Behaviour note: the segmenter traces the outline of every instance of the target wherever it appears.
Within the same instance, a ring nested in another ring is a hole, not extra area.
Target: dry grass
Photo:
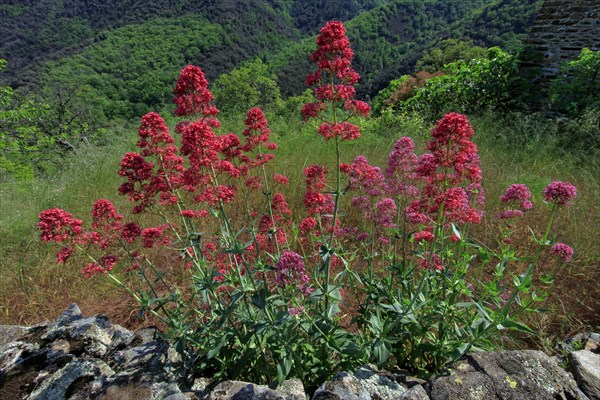
[[[104,313],[116,322],[131,328],[157,323],[153,320],[136,318],[137,306],[132,299],[109,282],[100,278],[85,281],[80,274],[80,267],[85,260],[72,259],[67,266],[57,265],[54,260],[54,249],[39,242],[35,227],[38,213],[45,208],[61,207],[79,216],[88,214],[91,205],[96,198],[110,198],[122,209],[127,209],[127,202],[115,194],[120,180],[116,173],[120,156],[132,145],[124,144],[107,148],[84,151],[72,158],[69,166],[56,179],[23,184],[5,185],[0,190],[0,324],[32,324],[55,317],[71,303],[76,302],[85,314]],[[532,190],[537,205],[524,222],[539,232],[545,224],[548,213],[541,201],[542,189],[553,180],[567,180],[578,186],[579,196],[574,206],[563,211],[556,221],[552,238],[572,245],[577,253],[574,261],[558,273],[552,293],[546,305],[551,312],[530,317],[528,322],[544,336],[536,342],[541,347],[548,341],[579,331],[594,329],[600,326],[600,254],[598,242],[599,231],[600,165],[578,164],[568,157],[559,158],[548,155],[542,147],[507,151],[508,146],[493,137],[503,127],[495,126],[492,120],[474,120],[481,155],[487,196],[486,212],[489,217],[497,212],[499,205],[497,199],[510,183],[527,183]],[[281,147],[276,154],[276,171],[288,176],[291,184],[283,190],[292,210],[302,209],[302,198],[304,185],[303,168],[313,163],[332,164],[334,150],[306,126],[298,132],[298,122],[282,120],[272,128]],[[388,138],[366,137],[343,148],[344,162],[349,162],[358,154],[365,154],[372,163],[383,165],[394,141],[389,134]],[[497,230],[493,218],[489,218],[472,232],[484,243],[494,243]],[[188,275],[175,260],[164,260],[173,273],[172,282],[184,283]],[[423,149],[424,132],[398,132],[396,136],[416,136],[417,150]],[[530,232],[524,226],[518,229],[517,242],[527,248]],[[231,122],[228,129],[239,131],[239,122]],[[243,221],[240,210],[233,215],[233,221]],[[122,142],[134,143],[133,133]],[[352,219],[352,211],[347,211],[347,217]]]

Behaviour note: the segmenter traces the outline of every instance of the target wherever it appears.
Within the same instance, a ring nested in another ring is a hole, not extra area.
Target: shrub
[[[518,71],[516,57],[504,52],[496,46],[487,50],[486,56],[468,61],[457,61],[447,65],[444,71],[446,75],[428,79],[423,87],[416,90],[415,94],[402,103],[398,103],[397,107],[401,110],[418,112],[426,116],[431,120],[436,120],[446,113],[452,111],[467,113],[479,112],[487,108],[503,106],[511,101],[510,89]]]
[[[600,51],[593,51],[584,47],[576,60],[566,62],[561,66],[558,77],[553,80],[550,89],[550,99],[551,107],[556,111],[573,115],[578,115],[585,109],[597,109],[600,104]]]

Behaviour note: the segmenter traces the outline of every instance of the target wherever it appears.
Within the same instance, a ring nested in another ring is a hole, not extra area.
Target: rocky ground
[[[76,305],[72,305],[55,321],[32,327],[0,326],[0,399],[7,400],[101,399],[178,400],[195,399],[232,400],[305,400],[309,398],[300,380],[290,379],[276,389],[239,381],[212,382],[208,379],[196,379],[191,386],[177,381],[182,371],[178,355],[170,345],[161,339],[156,328],[147,328],[133,332],[111,323],[103,316],[85,317]],[[600,399],[600,335],[595,333],[579,335],[561,343],[565,358],[550,357],[542,352],[533,350],[472,353],[457,363],[446,373],[428,381],[418,379],[403,371],[380,371],[372,366],[363,366],[353,373],[341,372],[320,386],[312,396],[312,400],[380,400],[403,399],[407,400],[484,399]]]

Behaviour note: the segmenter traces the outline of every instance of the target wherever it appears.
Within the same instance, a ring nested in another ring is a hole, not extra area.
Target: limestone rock
[[[313,399],[361,399],[387,400],[398,399],[407,391],[407,387],[399,383],[400,379],[398,375],[384,371],[379,371],[375,366],[367,365],[360,368],[352,375],[345,373],[341,373],[337,375],[330,381],[322,385],[314,394]]]
[[[0,325],[0,349],[5,345],[9,343],[14,342],[27,333],[29,327],[16,325]]]
[[[571,352],[582,350],[588,350],[596,353],[600,353],[600,333],[595,333],[589,332],[587,333],[578,334],[564,341],[559,344],[559,348],[564,351]]]
[[[285,393],[281,391],[272,389],[267,386],[254,384],[240,381],[225,381],[217,385],[212,391],[208,397],[208,400],[304,400],[305,397],[303,393],[300,398],[297,393]]]
[[[582,391],[592,400],[600,400],[600,355],[587,350],[581,350],[570,353],[570,359],[574,376]]]
[[[437,378],[432,384],[430,396],[432,400],[462,399],[469,400],[487,400],[500,399],[509,400],[526,399],[530,400],[557,399],[587,399],[567,372],[558,366],[556,362],[541,351],[527,350],[523,351],[505,351],[485,353],[474,353],[467,356],[466,360],[459,363],[452,368],[449,375]]]
[[[401,400],[430,400],[430,398],[427,393],[425,389],[420,385],[416,385],[409,389],[401,395],[398,399]]]
[[[312,400],[371,400],[371,396],[362,386],[357,378],[345,372],[340,372],[330,381],[326,382],[317,389],[313,396]]]
[[[182,365],[177,354],[171,346],[159,337],[156,329],[146,329],[133,333],[122,327],[112,324],[103,316],[85,317],[76,305],[71,305],[58,319],[53,322],[29,328],[19,341],[10,343],[0,348],[0,399],[71,400],[97,399],[184,400],[195,398],[183,394],[178,385],[177,375]]]
[[[369,365],[360,368],[353,374],[359,381],[362,386],[370,395],[374,399],[389,400],[396,399],[404,393],[407,389],[406,387],[397,382],[397,378],[392,374],[388,372],[379,371],[376,367]]]

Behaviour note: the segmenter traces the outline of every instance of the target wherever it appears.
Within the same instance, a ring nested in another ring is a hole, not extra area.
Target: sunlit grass
[[[101,277],[87,281],[81,277],[80,271],[86,260],[74,258],[67,266],[55,264],[55,249],[40,242],[35,227],[40,210],[57,207],[87,218],[92,203],[99,198],[109,198],[119,209],[127,210],[131,205],[116,192],[121,179],[116,173],[122,154],[135,148],[136,135],[133,129],[111,146],[84,148],[67,158],[64,169],[54,177],[27,182],[2,184],[0,192],[0,323],[30,324],[54,317],[70,303],[77,302],[86,314],[101,312],[120,322],[131,326],[143,323],[134,319],[135,303]],[[578,198],[573,207],[565,210],[556,221],[553,239],[573,245],[577,257],[570,266],[559,272],[548,306],[553,312],[549,317],[532,318],[530,322],[548,335],[600,324],[595,311],[599,310],[598,268],[600,257],[598,241],[600,182],[600,161],[558,151],[553,136],[544,134],[553,130],[545,122],[518,115],[502,119],[495,113],[471,119],[476,132],[474,140],[479,146],[486,193],[486,222],[475,231],[482,242],[494,243],[496,233],[493,218],[500,205],[497,199],[510,183],[525,183],[531,188],[536,206],[524,221],[534,228],[544,226],[548,211],[542,202],[542,190],[553,180],[568,180],[578,187]],[[303,169],[311,164],[333,165],[334,159],[332,143],[325,143],[315,132],[315,127],[304,123],[296,116],[273,115],[270,119],[273,140],[279,144],[274,164],[268,167],[270,173],[282,173],[290,179],[290,185],[282,190],[292,210],[302,210],[304,189]],[[402,135],[415,138],[418,153],[422,153],[430,126],[417,118],[382,123],[376,120],[366,121],[363,135],[360,140],[342,146],[342,161],[350,163],[356,155],[364,154],[373,165],[384,165],[395,140]],[[222,132],[242,132],[244,115],[233,118],[223,118]],[[523,227],[518,238],[527,244],[529,232]],[[183,274],[173,281],[183,279]],[[168,119],[172,127],[175,121]]]

